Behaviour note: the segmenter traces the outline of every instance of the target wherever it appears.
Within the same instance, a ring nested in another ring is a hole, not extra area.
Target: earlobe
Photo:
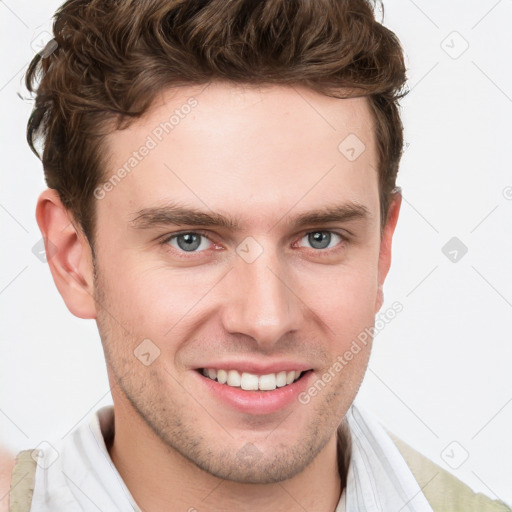
[[[63,205],[55,189],[47,189],[40,194],[36,209],[36,218],[44,240],[48,263],[55,283],[68,308],[75,316],[88,319],[96,317],[96,308],[94,298],[94,288],[92,255],[89,243],[81,230],[75,226],[70,213]]]
[[[378,267],[378,287],[375,305],[375,315],[380,309],[384,301],[383,290],[383,285],[391,264],[391,255],[392,239],[398,220],[402,200],[402,196],[399,187],[393,194],[389,207],[386,221],[381,238]]]

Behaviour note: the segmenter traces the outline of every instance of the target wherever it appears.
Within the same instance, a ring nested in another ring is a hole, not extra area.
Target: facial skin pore
[[[372,343],[368,343],[307,405],[299,402],[295,390],[279,409],[267,405],[273,391],[252,391],[250,404],[224,396],[219,384],[201,374],[200,368],[237,369],[262,374],[297,368],[306,373],[292,386],[307,388],[320,378],[366,327],[371,327],[382,304],[382,286],[390,265],[391,241],[400,210],[400,195],[394,196],[383,232],[379,212],[378,164],[373,120],[366,98],[334,99],[298,86],[244,86],[215,82],[207,87],[189,86],[163,92],[148,113],[125,130],[113,132],[107,139],[108,165],[105,182],[146,142],[148,135],[192,96],[198,104],[142,158],[135,168],[96,202],[95,263],[84,235],[71,224],[54,190],[40,196],[37,213],[40,228],[59,250],[49,261],[54,279],[70,311],[78,317],[96,319],[103,344],[115,409],[115,438],[109,454],[141,509],[155,512],[171,510],[298,510],[333,511],[342,490],[337,472],[335,431],[355,398],[366,369]],[[366,147],[353,161],[337,147],[353,133]],[[314,233],[324,233],[326,249],[315,245]],[[144,339],[145,362],[135,355]],[[199,242],[193,251],[183,250],[191,240]]]

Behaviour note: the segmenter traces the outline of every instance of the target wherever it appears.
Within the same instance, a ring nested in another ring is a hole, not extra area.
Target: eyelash
[[[202,235],[212,243],[218,245],[209,237],[207,232],[200,230],[196,230],[194,231],[181,231],[164,237],[159,243],[160,245],[165,246],[173,252],[177,252],[182,258],[189,258],[196,254],[199,254],[207,250],[197,251],[193,251],[187,252],[170,246],[169,242],[181,235],[190,234]],[[334,251],[339,250],[349,242],[349,238],[338,231],[323,229],[318,229],[305,232],[299,237],[299,241],[306,236],[313,233],[328,233],[336,235],[340,237],[340,242],[333,247],[324,249],[309,248],[310,250],[315,252],[318,256],[329,255]]]

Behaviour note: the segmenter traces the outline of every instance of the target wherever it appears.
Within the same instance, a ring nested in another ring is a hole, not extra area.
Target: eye
[[[320,250],[324,249],[328,249],[338,245],[339,242],[346,240],[343,236],[337,233],[330,231],[312,231],[303,236],[301,240],[306,239],[312,248]]]
[[[193,231],[172,234],[159,243],[169,245],[178,252],[193,253],[202,252],[216,245],[203,233]],[[304,240],[315,250],[321,250],[330,249],[335,247],[348,239],[340,234],[329,230],[319,230],[307,233],[302,237],[298,243],[299,246],[303,246]]]
[[[172,235],[163,242],[170,244],[175,249],[187,252],[200,252],[203,250],[210,248],[213,243],[203,234],[195,232],[186,232]]]

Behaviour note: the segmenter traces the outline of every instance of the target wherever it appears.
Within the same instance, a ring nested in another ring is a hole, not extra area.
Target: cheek
[[[374,321],[374,311],[375,299],[378,290],[376,266],[368,264],[358,268],[341,266],[335,269],[333,268],[327,273],[303,274],[296,279],[300,279],[300,295],[304,301],[325,323],[333,331],[335,336],[341,336],[345,339],[358,333]]]
[[[222,275],[222,270],[204,269],[171,269],[163,264],[141,262],[134,258],[124,258],[122,265],[105,266],[103,275],[108,276],[108,282],[104,284],[108,303],[112,309],[112,313],[137,338],[149,338],[158,343],[165,339],[167,344],[169,339],[202,310],[202,301]]]

